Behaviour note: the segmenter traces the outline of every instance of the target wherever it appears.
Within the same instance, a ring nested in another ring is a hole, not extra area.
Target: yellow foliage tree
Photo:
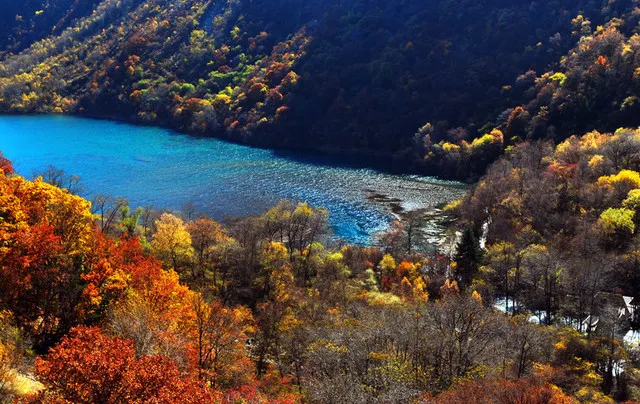
[[[178,269],[180,263],[190,258],[193,254],[192,241],[191,236],[184,224],[183,220],[176,216],[165,212],[155,223],[156,229],[152,239],[152,246],[158,255],[163,259],[164,263],[172,265],[174,269]]]
[[[622,170],[616,174],[608,176],[603,176],[598,179],[597,184],[603,186],[609,186],[616,187],[623,185],[630,187],[631,189],[636,188],[640,188],[640,173],[630,170]]]

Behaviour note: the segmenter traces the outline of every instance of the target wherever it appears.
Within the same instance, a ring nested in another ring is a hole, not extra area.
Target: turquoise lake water
[[[143,127],[116,122],[72,117],[44,116],[0,116],[0,152],[13,161],[16,172],[28,178],[50,165],[80,176],[86,188],[84,196],[89,199],[97,193],[126,197],[132,206],[152,206],[158,209],[178,209],[187,202],[192,202],[198,210],[218,220],[263,212],[283,198],[329,208],[331,227],[336,235],[350,242],[369,243],[374,234],[386,228],[394,218],[386,207],[367,198],[373,192],[399,199],[407,209],[435,206],[459,197],[463,191],[461,185],[425,177],[392,175],[372,169],[345,165],[331,157],[252,148],[209,138],[198,138],[155,127]]]

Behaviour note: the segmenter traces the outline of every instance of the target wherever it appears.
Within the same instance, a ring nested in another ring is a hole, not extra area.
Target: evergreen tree
[[[474,277],[477,273],[482,257],[482,252],[479,246],[479,242],[472,229],[468,227],[463,232],[461,240],[457,245],[455,257],[456,266],[454,271],[455,277],[458,282],[462,287],[466,287],[470,285]]]

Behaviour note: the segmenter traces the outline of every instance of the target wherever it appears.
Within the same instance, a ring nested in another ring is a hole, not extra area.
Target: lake
[[[289,199],[326,207],[330,213],[329,220],[335,235],[353,243],[370,243],[373,235],[385,229],[395,218],[386,205],[378,202],[380,195],[398,201],[405,209],[430,208],[460,197],[464,191],[462,184],[417,176],[393,175],[328,156],[254,148],[230,143],[215,139],[193,137],[162,128],[137,126],[118,122],[74,117],[46,116],[0,116],[0,150],[12,161],[17,172],[28,178],[50,165],[80,176],[86,188],[84,196],[89,199],[97,193],[126,197],[132,206],[152,206],[158,209],[177,209],[191,201],[198,210],[218,220],[263,212],[281,199]]]

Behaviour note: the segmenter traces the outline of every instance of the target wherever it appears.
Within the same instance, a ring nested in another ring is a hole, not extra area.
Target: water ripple
[[[81,177],[88,190],[87,198],[98,193],[126,196],[133,206],[152,205],[157,208],[177,209],[190,200],[199,209],[217,219],[260,213],[281,199],[289,199],[326,207],[330,212],[330,223],[336,235],[351,242],[368,243],[373,234],[384,229],[393,219],[392,214],[383,206],[367,199],[367,192],[374,192],[398,199],[407,208],[433,207],[458,197],[464,191],[459,184],[427,177],[391,175],[371,169],[326,166],[314,159],[297,156],[293,159],[282,157],[271,151],[232,144],[214,139],[193,138],[165,129],[70,117],[38,116],[0,116],[0,149],[13,161],[17,171],[27,177],[50,164]]]

